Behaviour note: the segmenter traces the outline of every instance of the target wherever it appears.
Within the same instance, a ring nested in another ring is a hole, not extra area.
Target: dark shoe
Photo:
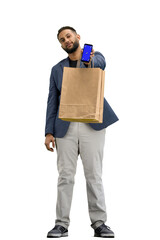
[[[68,230],[62,226],[60,225],[55,225],[55,226],[52,230],[48,232],[47,237],[48,238],[54,238],[63,237],[67,237],[68,235]]]
[[[114,238],[114,232],[109,228],[111,227],[106,226],[103,222],[103,224],[99,226],[99,227],[95,229],[94,237],[101,237],[110,238]]]

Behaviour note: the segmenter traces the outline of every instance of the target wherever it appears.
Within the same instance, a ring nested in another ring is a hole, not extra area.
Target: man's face
[[[79,46],[79,44],[80,36],[69,29],[65,29],[67,30],[63,30],[59,35],[59,42],[61,43],[61,47],[68,53],[72,53],[76,51]]]

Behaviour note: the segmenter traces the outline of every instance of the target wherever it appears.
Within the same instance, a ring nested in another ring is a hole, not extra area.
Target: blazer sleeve
[[[45,136],[50,133],[51,134],[54,136],[55,131],[54,128],[56,116],[58,108],[59,96],[59,91],[56,86],[54,76],[54,69],[53,67],[51,71],[50,80],[49,91],[47,104],[46,119],[45,132]]]
[[[96,51],[94,54],[94,57],[92,59],[92,67],[93,65],[93,60],[94,62],[94,67],[97,68],[102,68],[100,69],[104,70],[106,66],[106,62],[104,57],[100,52]]]

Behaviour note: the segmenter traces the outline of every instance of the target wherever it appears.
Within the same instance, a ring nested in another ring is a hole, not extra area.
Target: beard
[[[69,54],[70,54],[76,51],[79,46],[79,42],[77,40],[73,43],[73,47],[69,49],[66,47],[67,48],[62,48]]]

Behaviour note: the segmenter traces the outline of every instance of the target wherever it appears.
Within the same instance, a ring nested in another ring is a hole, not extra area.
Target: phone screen
[[[93,46],[94,45],[89,44],[85,44],[84,47],[82,56],[81,61],[85,62],[89,62],[90,60],[90,56]]]

